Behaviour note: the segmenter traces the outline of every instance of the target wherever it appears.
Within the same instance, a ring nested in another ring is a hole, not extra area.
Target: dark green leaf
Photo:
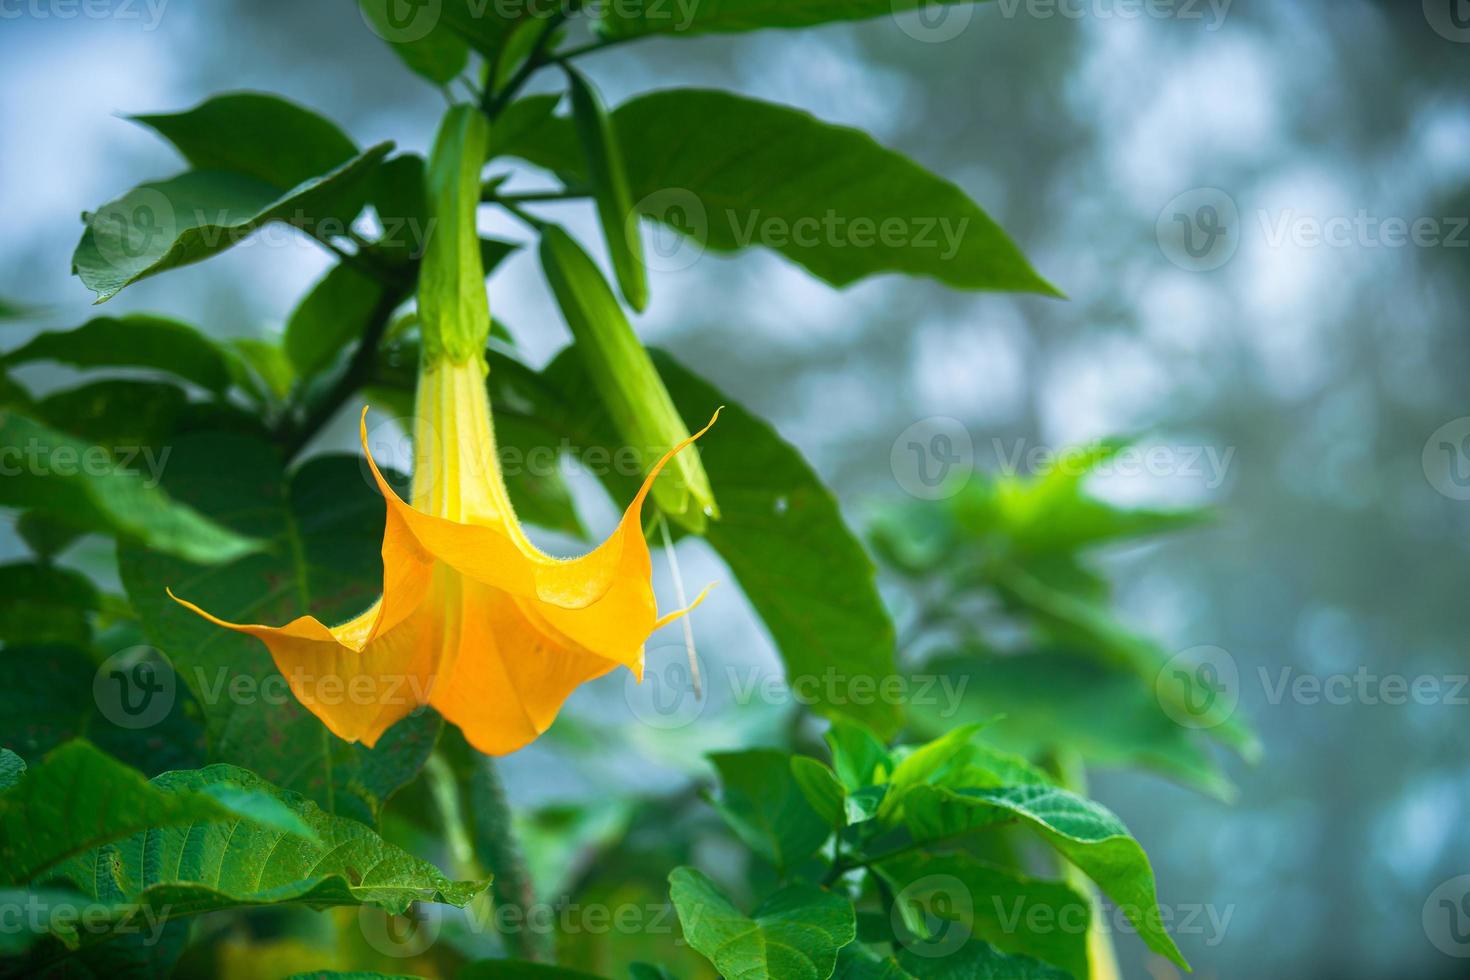
[[[855,913],[846,899],[810,885],[791,885],[766,900],[751,917],[739,912],[706,876],[694,869],[681,866],[670,875],[671,893],[687,942],[711,961],[722,975],[747,980],[828,980],[835,967],[838,950],[852,942],[856,934]]]
[[[179,321],[142,314],[134,314],[116,318],[100,316],[71,331],[40,333],[22,346],[0,357],[0,367],[46,360],[83,368],[100,367],[142,367],[167,372],[216,392],[222,391],[229,385],[232,375],[227,355],[208,338],[192,327]]]
[[[721,794],[715,805],[725,819],[751,849],[765,858],[784,874],[815,853],[832,832],[836,822],[826,820],[813,808],[792,772],[790,755],[776,750],[753,749],[740,752],[711,754],[710,759],[720,776]]]
[[[819,761],[805,756],[797,756],[790,759],[792,775],[808,802],[828,827],[840,828],[850,823],[847,807],[847,794],[845,788],[831,769]]]
[[[916,950],[904,949],[898,955],[898,962],[917,980],[1070,980],[1069,973],[1024,956],[1007,956],[982,941],[972,941],[953,953],[937,958]]]
[[[974,0],[810,0],[801,4],[777,0],[704,0],[686,5],[658,0],[625,0],[598,8],[606,12],[598,22],[599,32],[611,37],[621,37],[662,34],[678,37],[710,33],[744,32],[770,28],[800,28],[835,22],[867,19],[896,14],[907,10],[945,4],[966,4]]]
[[[192,171],[164,181],[143,184],[93,213],[73,255],[73,270],[102,303],[135,281],[220,254],[273,221],[325,235],[342,233],[355,218],[364,203],[363,182],[393,147],[385,142],[306,182],[286,190],[253,176],[222,171]]]
[[[371,29],[386,41],[409,68],[417,74],[439,85],[446,85],[462,72],[468,64],[469,48],[463,39],[438,24],[434,14],[434,6],[427,4],[401,4],[396,0],[359,0],[359,6]]]
[[[881,741],[868,729],[859,723],[840,717],[834,718],[825,739],[832,753],[834,770],[845,787],[851,791],[886,781],[893,768],[893,760]]]
[[[1018,820],[1091,878],[1126,913],[1149,948],[1182,966],[1187,965],[1163,926],[1158,910],[1153,871],[1146,855],[1118,818],[1104,807],[1055,786],[1036,784],[972,789],[950,789],[934,786],[918,786],[903,796],[903,815],[909,830],[919,841],[940,839],[1003,820]]]
[[[859,943],[855,943],[844,947],[839,953],[836,969],[832,980],[914,980],[912,975],[903,970],[892,957],[881,957]]]
[[[602,980],[596,975],[558,966],[515,960],[496,959],[480,961],[463,966],[455,975],[455,980]]]
[[[142,543],[161,553],[183,556],[199,562],[227,561],[257,549],[257,543],[210,521],[189,507],[177,502],[156,485],[157,473],[145,473],[139,460],[116,458],[106,450],[64,435],[18,413],[0,410],[0,444],[12,450],[0,459],[4,471],[0,483],[0,506],[32,508],[52,513],[78,527],[114,534]]]
[[[1003,230],[957,186],[879,144],[862,131],[824,123],[801,111],[720,91],[680,89],[645,94],[612,113],[638,209],[693,239],[692,247],[729,251],[759,245],[772,248],[833,285],[842,286],[874,274],[895,273],[929,277],[956,288],[1017,291],[1059,295],[1031,266]],[[558,118],[530,133],[507,150],[538,165],[577,177],[586,176],[570,121]]]
[[[362,335],[373,318],[383,297],[383,288],[377,281],[349,266],[338,264],[318,281],[287,319],[284,337],[284,348],[297,376],[309,377],[328,367],[340,352]]]
[[[165,588],[230,621],[284,623],[308,612],[329,621],[343,621],[365,609],[381,594],[381,542],[385,507],[354,456],[316,457],[286,478],[276,449],[256,440],[227,434],[199,435],[179,439],[165,480],[172,491],[234,528],[269,542],[272,550],[217,569],[203,569],[144,548],[124,547],[118,556],[122,578],[151,642],[167,654],[203,708],[213,758],[246,765],[285,789],[303,793],[331,811],[371,822],[386,797],[414,777],[433,745],[440,723],[431,711],[411,716],[392,728],[373,750],[337,739],[291,695],[262,643],[213,625],[168,599]]]
[[[192,109],[173,114],[136,115],[130,118],[169,139],[195,170],[227,172],[251,177],[282,191],[332,171],[354,157],[358,151],[351,139],[335,124],[305,108],[274,95],[250,92],[237,92],[214,96]]]
[[[1087,934],[1092,913],[1089,898],[1062,882],[1037,880],[986,864],[969,855],[911,853],[885,861],[876,869],[895,891],[895,905],[922,923],[929,917],[955,922],[1002,951],[1030,956],[1066,970],[1080,980],[1086,980],[1088,973]],[[937,941],[930,945],[930,951],[942,947],[946,933],[936,932]],[[913,930],[922,939],[932,939],[925,931]]]
[[[191,785],[153,782],[84,741],[72,741],[60,746],[0,797],[0,884],[25,884],[89,850],[143,831],[201,823],[250,821],[254,827],[274,831],[278,839],[290,835],[306,840],[316,840],[318,831],[278,798],[262,790],[248,773],[223,767],[217,777]]]
[[[14,563],[0,566],[0,595],[5,596],[5,604],[0,607],[0,642],[7,647],[27,643],[72,643],[84,646],[91,638],[89,618],[99,607],[100,599],[96,589],[86,577],[74,571],[40,564]]]

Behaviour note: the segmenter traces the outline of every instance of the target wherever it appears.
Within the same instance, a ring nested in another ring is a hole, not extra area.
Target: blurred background
[[[887,277],[835,291],[769,252],[704,257],[685,269],[657,274],[640,330],[772,423],[816,465],[858,527],[910,483],[890,462],[895,441],[915,423],[970,439],[977,468],[995,469],[1019,452],[1128,433],[1164,450],[1149,472],[1105,478],[1095,490],[1117,500],[1218,506],[1216,524],[1109,557],[1125,620],[1176,651],[1206,645],[1224,649],[1239,668],[1239,711],[1261,734],[1266,756],[1258,767],[1224,760],[1240,794],[1230,806],[1148,775],[1097,773],[1092,792],[1119,813],[1153,857],[1165,906],[1209,909],[1218,923],[1178,937],[1198,976],[1459,976],[1442,937],[1437,888],[1470,868],[1470,672],[1462,634],[1470,532],[1470,330],[1470,8],[1460,0],[1129,3],[1125,0],[1001,1],[798,32],[648,41],[593,56],[584,66],[611,102],[674,83],[726,88],[860,127],[966,189],[1071,300],[955,293],[933,282]],[[68,273],[81,211],[183,167],[168,145],[116,114],[184,109],[223,89],[262,89],[286,95],[338,121],[361,145],[385,138],[424,152],[445,103],[364,26],[350,0],[61,3],[0,0],[0,296],[46,310],[39,322],[3,326],[6,348],[40,327],[76,326],[90,315],[90,294]],[[612,676],[578,694],[570,716],[625,720],[626,751],[580,754],[570,736],[542,741],[507,762],[513,797],[524,805],[598,795],[600,786],[679,787],[703,753],[779,727],[781,706],[743,704],[731,679],[779,672],[767,641],[735,588],[721,589],[694,621],[712,691],[673,725]],[[106,309],[167,312],[226,337],[270,336],[329,261],[316,246],[275,234],[208,263],[132,286]],[[513,257],[492,279],[491,305],[538,364],[569,340],[530,254]],[[1435,678],[1438,696],[1384,704],[1383,678]],[[716,559],[690,546],[682,575],[693,587],[724,575]],[[1120,937],[1125,976],[1172,975]],[[548,210],[600,245],[589,209]],[[649,647],[653,671],[684,656],[679,637]],[[106,576],[109,554],[84,547],[69,559]],[[63,382],[62,372],[39,367],[20,374],[36,390]],[[324,444],[351,450],[351,423],[340,418]],[[11,528],[0,525],[0,559],[22,550]],[[587,485],[587,506],[610,521],[613,506]],[[1326,685],[1315,699],[1288,686],[1302,676]]]

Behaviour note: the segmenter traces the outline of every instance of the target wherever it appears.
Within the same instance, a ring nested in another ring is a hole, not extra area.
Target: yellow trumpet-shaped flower
[[[334,628],[306,615],[282,627],[228,623],[179,598],[180,603],[219,625],[258,638],[266,645],[297,699],[339,737],[371,746],[397,721],[425,703],[459,726],[470,744],[488,754],[506,754],[529,743],[548,728],[575,687],[622,665],[642,679],[644,642],[653,630],[688,610],[659,617],[651,584],[651,562],[640,521],[642,504],[664,464],[706,430],[675,445],[652,469],[611,537],[585,556],[562,561],[538,550],[526,536],[512,508],[498,462],[482,357],[490,320],[475,220],[489,131],[484,117],[471,106],[447,111],[427,167],[426,193],[437,225],[426,246],[419,277],[418,304],[423,339],[414,427],[415,463],[411,503],[399,499],[367,454],[374,478],[387,503],[381,599],[358,617]],[[367,450],[365,410],[361,433]]]
[[[308,615],[281,627],[228,623],[181,599],[176,600],[218,625],[256,637],[266,645],[297,699],[341,738],[372,746],[390,726],[423,703],[434,707],[480,751],[498,755],[518,750],[547,729],[574,688],[621,665],[642,676],[644,642],[652,631],[689,610],[658,616],[651,581],[651,560],[641,524],[642,505],[656,477],[671,457],[697,436],[675,447],[653,468],[611,536],[591,553],[566,561],[546,555],[527,538],[512,509],[497,461],[482,360],[442,361],[421,371],[415,426],[415,471],[411,503],[399,498],[368,455],[372,473],[388,505],[383,549],[383,597],[360,616],[333,628]]]

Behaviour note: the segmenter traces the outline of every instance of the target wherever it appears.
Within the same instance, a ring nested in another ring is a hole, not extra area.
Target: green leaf
[[[1035,784],[971,789],[953,789],[925,785],[910,790],[903,798],[903,816],[911,834],[918,842],[947,837],[999,821],[1018,820],[1086,874],[1125,912],[1149,948],[1184,968],[1186,964],[1164,927],[1158,910],[1153,871],[1143,850],[1117,817],[1101,805],[1054,786]]]
[[[797,756],[790,759],[791,774],[810,805],[818,814],[828,827],[840,828],[849,824],[846,789],[831,769],[818,760],[804,756]]]
[[[370,904],[399,915],[415,901],[450,903],[462,907],[484,890],[485,881],[449,881],[436,868],[387,843],[362,824],[325,813],[308,800],[274,787],[247,771],[222,764],[201,770],[171,772],[145,783],[135,775],[129,790],[149,793],[152,807],[165,816],[166,824],[149,823],[120,840],[116,819],[98,834],[113,842],[88,851],[64,865],[66,880],[92,901],[118,909],[123,915],[112,923],[116,932],[124,925],[234,908],[292,903],[318,907]],[[71,789],[82,800],[99,791],[86,780]],[[0,799],[3,808],[32,781],[29,777]],[[110,937],[89,929],[84,942],[105,941]],[[74,946],[80,936],[60,937]],[[233,808],[247,804],[248,812],[236,813]],[[184,809],[198,810],[197,815],[179,813]]]
[[[163,181],[142,184],[93,213],[72,257],[73,270],[102,303],[133,282],[169,270],[197,262],[225,251],[274,221],[312,232],[341,235],[364,205],[363,181],[392,149],[392,143],[381,143],[322,174],[287,189],[246,174],[218,171],[191,171]]]
[[[797,4],[775,0],[705,0],[685,6],[660,0],[627,0],[599,8],[605,12],[597,24],[598,31],[608,37],[624,37],[659,34],[681,37],[709,33],[745,32],[770,28],[801,28],[835,22],[869,19],[933,5],[969,3],[973,0],[811,0]]]
[[[842,948],[839,953],[836,970],[832,980],[914,980],[913,976],[901,968],[893,957],[882,957],[868,949],[860,943],[854,943]]]
[[[0,444],[13,450],[0,460],[8,471],[0,481],[0,506],[31,508],[54,514],[76,527],[117,535],[143,544],[163,554],[179,555],[200,562],[228,561],[258,549],[258,543],[224,528],[170,497],[154,483],[155,476],[141,472],[137,460],[116,459],[107,450],[64,435],[14,411],[0,410]]]
[[[268,402],[270,398],[281,399],[288,394],[295,381],[295,371],[282,346],[267,340],[255,338],[239,338],[231,341],[231,346],[244,361],[261,387],[254,386],[257,398]]]
[[[413,778],[433,746],[441,722],[427,710],[395,725],[373,749],[339,740],[293,698],[262,643],[213,625],[168,599],[165,588],[230,621],[284,623],[309,612],[329,622],[344,621],[368,607],[382,591],[381,540],[385,521],[383,499],[371,488],[357,457],[327,456],[312,459],[287,477],[276,448],[251,438],[226,433],[181,436],[164,479],[172,491],[233,528],[270,543],[271,550],[216,569],[203,569],[148,549],[124,546],[118,554],[121,577],[150,641],[167,654],[203,709],[213,759],[245,765],[281,787],[313,798],[329,811],[372,822],[386,797]]]
[[[372,29],[389,44],[405,64],[418,75],[441,86],[446,85],[466,69],[470,47],[460,37],[430,20],[433,16],[433,7],[426,5],[409,5],[409,19],[404,20],[396,0],[359,0],[360,9]]]
[[[318,281],[291,313],[286,321],[283,345],[296,376],[309,377],[328,367],[339,353],[363,333],[378,311],[384,292],[378,281],[347,265],[339,264]]]
[[[751,849],[769,861],[784,875],[818,850],[831,833],[836,822],[826,820],[813,808],[793,774],[791,757],[784,752],[762,749],[752,749],[739,752],[716,753],[709,756],[720,777],[721,797],[713,803],[724,818]]]
[[[92,849],[144,831],[204,822],[249,821],[282,837],[291,835],[315,841],[317,832],[279,800],[255,786],[219,779],[174,793],[162,787],[80,739],[60,746],[0,797],[0,883],[22,884],[34,881],[49,870]]]
[[[736,909],[708,877],[693,868],[681,867],[670,873],[671,895],[688,943],[712,962],[722,975],[743,980],[828,980],[835,967],[838,951],[857,936],[854,908],[846,899],[810,885],[791,885],[767,899],[750,917]]]
[[[175,320],[142,314],[134,314],[121,317],[98,317],[73,330],[39,334],[20,347],[0,356],[0,366],[6,367],[38,361],[53,361],[81,368],[104,367],[132,367],[149,368],[169,373],[214,392],[221,392],[230,384],[232,373],[227,355],[208,338],[191,326]]]
[[[1087,933],[1092,914],[1090,899],[1063,882],[1036,880],[977,860],[972,855],[911,853],[887,860],[875,868],[895,893],[895,904],[921,922],[928,916],[955,922],[1002,951],[1027,955],[1061,968],[1077,978],[1086,980],[1088,973]],[[923,939],[931,938],[924,932],[914,930]]]
[[[859,130],[823,123],[805,112],[720,91],[679,89],[650,93],[620,106],[611,117],[625,156],[633,197],[641,211],[693,239],[693,247],[729,251],[759,245],[772,248],[832,285],[843,286],[872,275],[891,272],[932,278],[955,288],[1060,294],[1034,271],[1006,233],[957,186],[881,145]],[[558,118],[528,134],[508,150],[534,164],[577,177],[585,176],[570,121]]]
[[[14,752],[7,748],[0,748],[0,793],[15,785],[25,773],[27,768],[23,759]]]
[[[1235,796],[1233,786],[1216,765],[1200,735],[1175,724],[1160,708],[1153,690],[1132,673],[1108,668],[1065,653],[1049,651],[1021,656],[995,657],[952,655],[927,662],[923,670],[957,679],[954,688],[963,694],[955,712],[933,706],[910,706],[910,721],[919,732],[935,736],[955,721],[995,717],[985,736],[999,747],[1030,758],[1041,758],[1062,750],[1075,750],[1090,764],[1121,767],[1142,766],[1227,801]]]
[[[547,123],[562,98],[561,93],[533,95],[514,101],[504,109],[493,125],[487,151],[487,161],[513,150],[521,141]]]
[[[881,741],[866,727],[856,722],[839,717],[834,719],[825,739],[832,753],[834,770],[845,787],[852,791],[887,781],[894,765],[893,760]]]
[[[618,282],[623,296],[635,311],[644,311],[648,301],[648,287],[641,233],[620,144],[614,127],[595,88],[583,75],[567,65],[572,115],[581,146],[591,189]]]
[[[129,118],[152,129],[171,142],[195,170],[227,172],[250,177],[281,190],[291,188],[340,167],[358,153],[355,144],[338,126],[313,112],[278,96],[253,92],[234,92],[214,96],[194,108],[179,113],[136,115]]]
[[[550,225],[542,230],[540,252],[543,269],[575,341],[574,347],[622,442],[640,453],[645,467],[651,467],[658,457],[689,438],[691,425],[681,418],[655,365],[635,333],[595,263],[563,229]],[[719,517],[708,475],[700,462],[700,449],[688,449],[674,457],[654,484],[652,494],[662,512],[689,530],[702,533],[708,517]]]
[[[922,951],[903,949],[898,955],[899,964],[917,980],[1071,980],[1070,975],[1059,969],[1023,956],[1007,956],[982,941],[973,941],[940,959],[925,955]]]
[[[5,596],[6,602],[0,609],[0,643],[7,647],[28,643],[72,643],[84,646],[91,638],[90,615],[99,608],[100,598],[96,589],[86,577],[74,571],[41,564],[13,563],[0,566],[0,595]]]
[[[15,524],[16,532],[36,556],[49,562],[61,554],[82,535],[82,531],[50,514],[39,511],[27,511],[18,517]]]

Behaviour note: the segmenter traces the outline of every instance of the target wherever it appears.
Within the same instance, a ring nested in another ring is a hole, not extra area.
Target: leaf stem
[[[535,902],[535,893],[519,843],[514,835],[511,812],[494,758],[474,752],[469,785],[469,799],[476,839],[481,846],[482,856],[493,875],[491,889],[497,908],[515,911],[497,916],[497,920],[505,923],[501,933],[508,950],[513,956],[534,962],[554,963],[551,932],[541,923],[532,920],[530,914]]]
[[[548,18],[526,59],[512,76],[498,92],[492,92],[492,87],[487,84],[479,103],[480,108],[491,122],[495,120],[534,73],[554,60],[546,56],[546,49],[557,29],[566,20],[568,13],[564,9]]]

